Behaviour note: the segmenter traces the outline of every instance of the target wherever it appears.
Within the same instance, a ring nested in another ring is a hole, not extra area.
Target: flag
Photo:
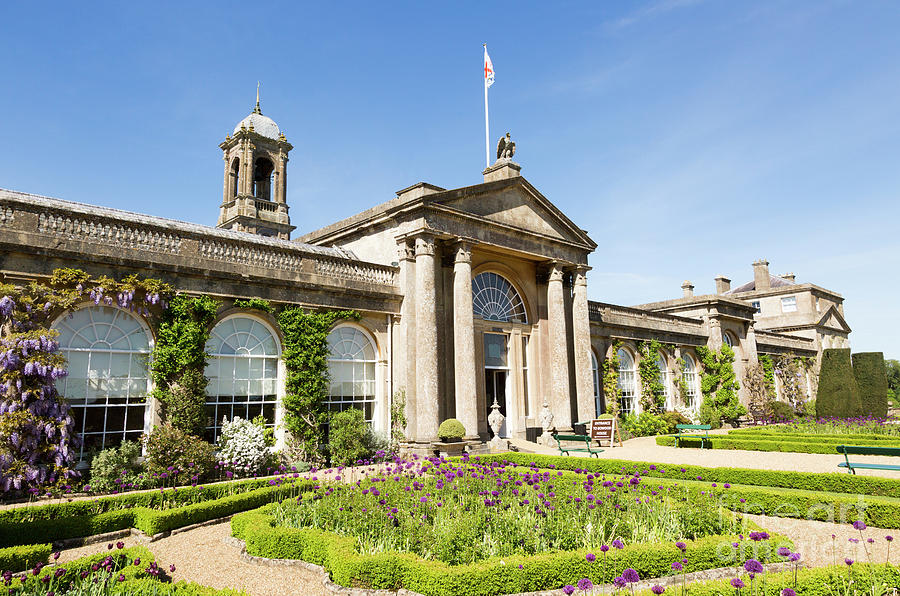
[[[489,87],[493,84],[494,80],[494,71],[491,60],[488,54],[485,45],[484,50],[484,74],[485,86]]]

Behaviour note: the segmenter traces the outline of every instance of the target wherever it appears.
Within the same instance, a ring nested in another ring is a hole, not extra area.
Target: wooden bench
[[[842,453],[845,457],[845,463],[838,463],[838,467],[848,468],[848,473],[856,474],[855,469],[872,469],[900,471],[900,465],[881,464],[873,463],[858,463],[849,461],[848,455],[900,456],[900,448],[869,446],[854,446],[840,445],[836,447],[837,452]]]
[[[592,441],[590,435],[566,435],[554,433],[551,436],[557,441],[559,450],[561,455],[567,455],[571,452],[588,452],[594,457],[598,457],[598,454],[605,450],[592,447]],[[563,443],[570,443],[583,444],[583,447],[578,447],[564,446]]]
[[[676,447],[680,447],[680,440],[686,438],[701,438],[701,450],[708,441],[711,449],[711,443],[708,436],[708,432],[711,428],[711,425],[705,424],[679,424],[675,426],[678,432],[675,434],[676,442]],[[687,431],[704,431],[702,435],[695,432],[684,432]]]

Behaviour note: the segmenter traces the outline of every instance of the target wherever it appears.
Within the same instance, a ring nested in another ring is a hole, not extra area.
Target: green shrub
[[[90,472],[90,487],[93,492],[110,492],[114,490],[120,490],[125,484],[131,484],[133,488],[146,488],[152,485],[150,480],[140,473],[141,468],[137,461],[141,453],[141,447],[139,443],[132,441],[124,441],[120,446],[108,448],[101,451],[92,458]]]
[[[710,425],[712,429],[717,429],[722,427],[722,418],[715,406],[712,398],[706,397],[702,402],[698,410],[698,417],[701,424],[706,424]]]
[[[202,436],[207,424],[207,418],[205,406],[208,379],[204,376],[203,371],[192,368],[188,368],[178,377],[170,383],[166,404],[165,420],[174,427],[191,435]]]
[[[351,408],[332,414],[329,431],[329,451],[332,465],[353,465],[356,461],[365,459],[370,454],[368,445],[369,427],[365,420],[363,411],[357,408]]]
[[[723,421],[734,425],[740,417],[746,414],[746,410],[740,403],[738,399],[738,392],[739,388],[733,366],[735,356],[733,350],[727,345],[723,345],[718,352],[714,352],[704,346],[697,346],[696,351],[703,365],[703,369],[701,373],[701,389],[704,399],[699,412],[702,424],[712,424],[714,429],[720,427]],[[704,415],[704,405],[707,409]]]
[[[828,440],[817,437],[775,437],[745,438],[741,436],[729,436],[714,435],[705,440],[705,447],[717,449],[748,450],[752,451],[805,453],[814,454],[837,454],[836,445],[849,443],[844,437]],[[900,443],[895,443],[883,440],[852,440],[853,445],[862,446],[900,447]],[[700,448],[701,444],[700,438],[687,437],[679,440],[679,446]],[[667,436],[661,436],[656,439],[657,444],[661,446],[675,446],[675,437]]]
[[[146,449],[145,457],[147,470],[152,473],[165,474],[170,477],[175,470],[196,475],[201,479],[208,477],[212,471],[216,463],[213,446],[202,439],[166,423],[160,426],[156,426],[145,441]]]
[[[780,422],[784,422],[796,419],[796,412],[790,404],[779,401],[772,401],[769,405],[771,411],[771,415],[773,419]]]
[[[887,416],[888,405],[887,401],[888,383],[884,358],[882,352],[869,352],[852,354],[852,363],[854,376],[858,386],[861,405],[861,415],[869,415],[878,418],[883,418]]]
[[[816,398],[816,416],[820,418],[850,418],[859,415],[862,409],[860,400],[859,389],[852,370],[850,349],[825,349],[823,352]]]
[[[668,428],[668,423],[659,415],[646,411],[638,415],[631,413],[625,415],[622,421],[622,429],[633,437],[652,436],[666,433]]]
[[[438,438],[442,440],[460,440],[465,436],[466,430],[463,424],[458,420],[454,418],[450,418],[443,421],[440,425],[438,431]]]
[[[22,571],[33,568],[38,563],[47,563],[52,549],[51,544],[35,544],[31,545],[16,546],[4,548],[0,548],[0,571],[8,571],[15,572]]]
[[[677,424],[691,424],[691,421],[681,413],[676,411],[667,411],[660,415],[666,425],[665,434],[671,434],[677,432]]]

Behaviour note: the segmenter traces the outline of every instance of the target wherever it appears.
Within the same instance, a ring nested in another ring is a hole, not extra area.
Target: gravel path
[[[224,522],[185,531],[149,544],[143,539],[131,537],[122,539],[126,546],[143,545],[148,547],[155,556],[160,567],[167,569],[170,564],[176,564],[176,573],[169,574],[174,581],[185,580],[220,589],[227,588],[242,590],[254,596],[285,596],[291,594],[302,594],[306,596],[323,596],[332,594],[324,586],[319,575],[312,571],[298,567],[271,567],[254,564],[241,560],[239,548],[225,543],[225,539],[230,537],[230,523]],[[105,544],[95,544],[63,551],[60,557],[60,564],[84,556],[108,551]]]
[[[623,447],[605,448],[605,452],[598,454],[600,458],[629,460],[676,465],[695,465],[709,467],[729,467],[808,472],[847,472],[836,466],[845,459],[842,455],[769,452],[738,450],[724,450],[668,447],[656,445],[655,437],[640,437],[624,442]],[[539,453],[549,455],[559,455],[558,449],[552,449],[529,442],[516,440],[511,443],[523,452]],[[853,456],[855,461],[896,465],[900,462],[894,457],[872,456]],[[858,470],[856,474],[900,479],[900,471],[874,470]]]

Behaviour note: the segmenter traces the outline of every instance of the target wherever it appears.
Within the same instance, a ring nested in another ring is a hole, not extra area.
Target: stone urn
[[[542,408],[538,416],[538,421],[540,422],[542,430],[543,431],[538,440],[538,443],[549,447],[553,447],[554,441],[552,435],[554,415],[549,408],[548,402],[544,401]]]
[[[505,416],[500,411],[500,407],[495,398],[491,408],[492,410],[488,417],[488,423],[492,432],[493,438],[488,443],[491,449],[498,450],[508,450],[508,441],[499,436],[501,428],[505,420]]]

